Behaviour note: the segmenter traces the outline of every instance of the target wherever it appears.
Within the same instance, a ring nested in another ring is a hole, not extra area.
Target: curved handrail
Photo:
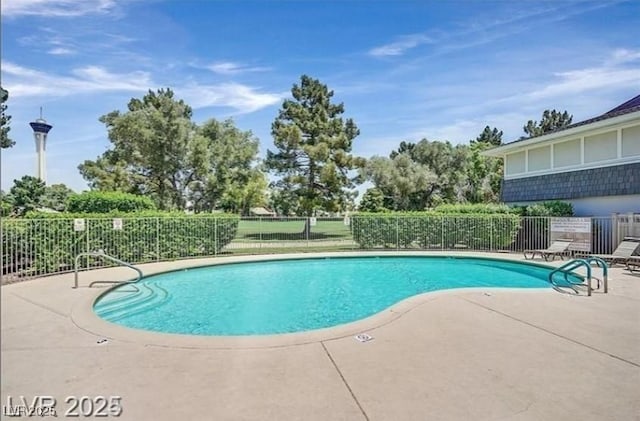
[[[114,257],[106,254],[103,250],[99,250],[94,252],[86,252],[78,254],[75,259],[74,268],[74,284],[73,288],[78,288],[78,279],[79,261],[81,257],[90,256],[97,257],[101,257],[121,265],[129,268],[135,270],[138,274],[137,278],[133,281],[126,281],[122,283],[134,283],[139,281],[143,277],[142,271],[138,268],[128,263]],[[97,283],[116,283],[113,281],[94,281],[88,286],[91,286]]]
[[[604,259],[594,256],[590,256],[585,259],[589,264],[594,263],[602,269],[603,275],[603,292],[608,294],[608,265]]]
[[[568,279],[568,275],[570,271],[576,269],[581,266],[586,267],[587,273],[586,279],[587,281],[587,295],[591,296],[592,289],[591,284],[591,265],[587,260],[583,259],[574,259],[551,271],[548,277],[549,281],[552,285],[556,285],[553,280],[553,275],[558,272],[563,273],[565,280],[570,285],[574,284]],[[579,292],[572,286],[569,287],[577,293]]]

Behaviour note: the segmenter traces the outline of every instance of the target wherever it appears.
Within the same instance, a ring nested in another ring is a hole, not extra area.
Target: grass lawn
[[[250,242],[257,241],[272,241],[285,240],[289,241],[302,240],[308,240],[304,234],[305,219],[281,221],[283,220],[265,218],[261,220],[240,220],[238,228],[238,232],[234,241]],[[333,239],[338,240],[351,238],[350,227],[345,225],[342,219],[324,220],[318,219],[316,225],[311,227],[311,231],[309,240]]]

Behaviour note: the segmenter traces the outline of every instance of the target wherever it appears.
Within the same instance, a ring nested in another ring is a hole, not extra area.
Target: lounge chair
[[[546,249],[524,250],[524,255],[525,259],[533,259],[537,254],[547,262],[550,256],[553,261],[557,255],[564,261],[564,255],[567,253],[569,245],[573,242],[573,240],[567,239],[557,239]]]
[[[626,264],[626,269],[632,272],[640,270],[640,256],[632,256],[625,262]]]
[[[604,255],[593,255],[593,257],[598,257],[608,262],[610,266],[617,263],[626,264],[633,256],[640,246],[640,238],[629,237],[625,237],[621,243],[617,247],[612,254]]]

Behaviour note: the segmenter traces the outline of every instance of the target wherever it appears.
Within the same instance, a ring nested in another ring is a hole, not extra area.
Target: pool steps
[[[140,284],[140,288],[136,291],[122,297],[115,298],[103,303],[98,303],[95,307],[96,314],[111,321],[116,321],[126,317],[144,312],[153,308],[156,308],[169,300],[169,294],[165,289],[157,285],[149,284]]]

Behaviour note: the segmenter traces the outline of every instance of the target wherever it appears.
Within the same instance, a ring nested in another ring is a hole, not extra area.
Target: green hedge
[[[510,206],[503,204],[445,204],[437,206],[433,210],[434,212],[446,214],[471,214],[475,215],[480,214],[489,214],[493,215],[500,214],[516,214],[517,212]]]
[[[50,214],[30,213],[24,218],[3,220],[3,269],[5,273],[27,270],[35,274],[46,274],[71,269],[76,255],[88,251],[104,250],[107,254],[132,263],[141,263],[191,257],[214,256],[235,237],[238,227],[239,217],[235,215],[217,214],[186,215],[182,213],[143,212],[134,214]],[[85,231],[74,231],[74,218],[85,218]],[[113,228],[113,218],[121,218],[123,230],[117,230]]]
[[[552,201],[548,202],[544,202],[540,204],[530,205],[525,208],[524,215],[529,216],[547,216],[568,217],[573,216],[574,213],[572,204],[570,203],[559,201]]]
[[[149,210],[154,210],[156,207],[154,203],[149,197],[120,192],[110,192],[90,191],[72,195],[68,198],[66,208],[69,213],[93,213],[126,212],[135,212]]]
[[[521,217],[507,213],[499,214],[447,214],[430,211],[432,212],[400,213],[364,213],[356,214],[351,217],[351,229],[354,240],[364,249],[380,247],[387,248],[409,248],[428,249],[432,248],[445,249],[467,248],[477,250],[493,250],[506,248],[513,243],[520,227]]]

